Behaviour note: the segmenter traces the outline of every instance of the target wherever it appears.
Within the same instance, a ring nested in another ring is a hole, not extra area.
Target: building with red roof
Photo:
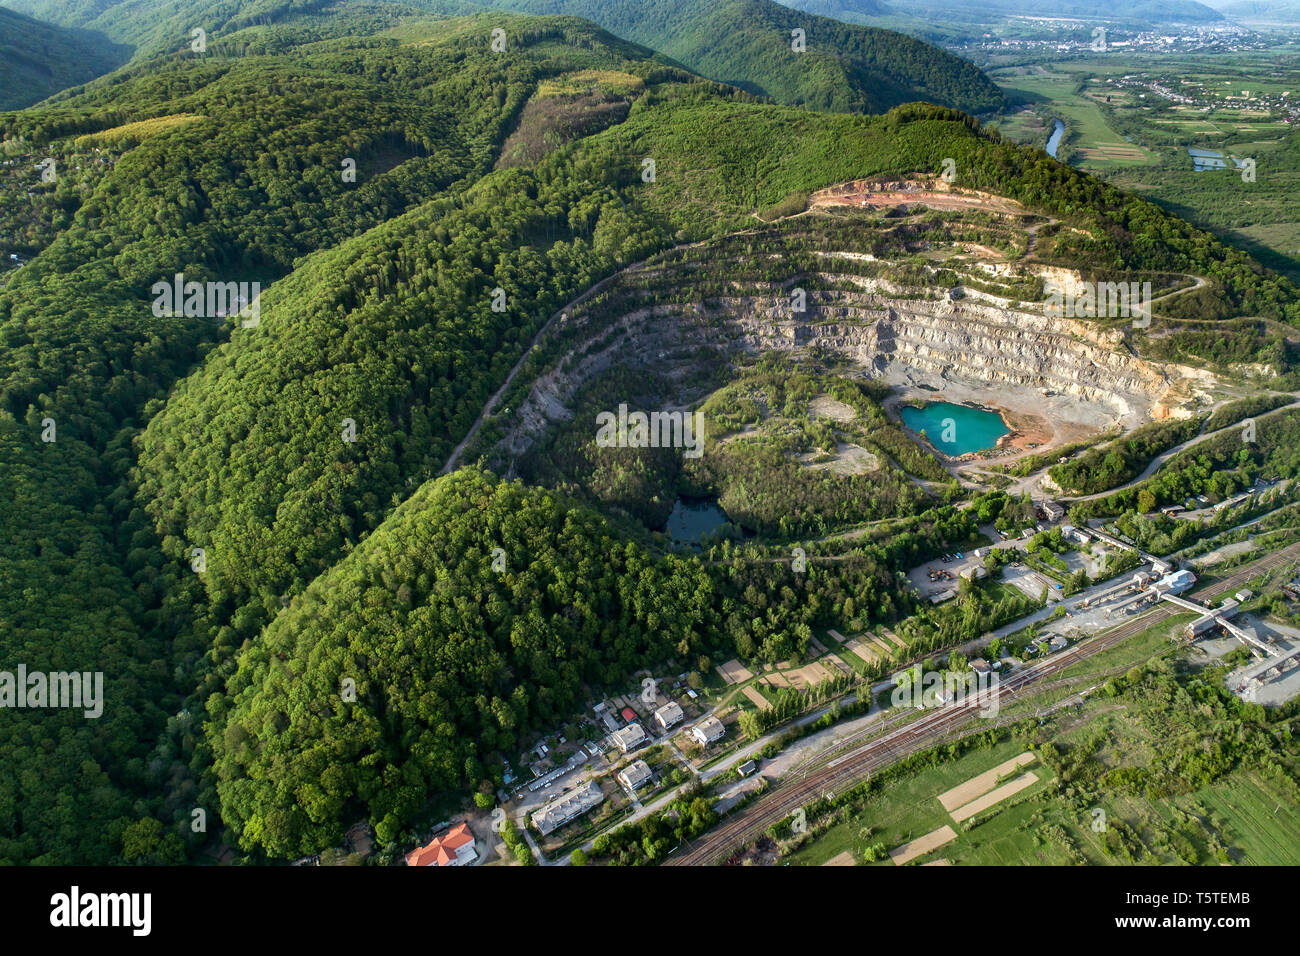
[[[439,836],[434,838],[430,843],[407,854],[405,858],[408,866],[457,866],[469,864],[477,859],[475,839],[467,824],[462,823]]]

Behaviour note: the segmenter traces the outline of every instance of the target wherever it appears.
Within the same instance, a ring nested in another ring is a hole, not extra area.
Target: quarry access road
[[[1075,503],[1103,498],[1138,485],[1151,477],[1160,466],[1179,453],[1222,433],[1241,429],[1243,420],[1208,432],[1203,432],[1161,453],[1153,458],[1138,476],[1123,484],[1102,492],[1072,497],[1062,496],[1060,500],[1064,503]],[[1293,395],[1294,401],[1271,410],[1263,415],[1255,417],[1256,421],[1276,413],[1291,409],[1300,408],[1300,393],[1288,393]]]

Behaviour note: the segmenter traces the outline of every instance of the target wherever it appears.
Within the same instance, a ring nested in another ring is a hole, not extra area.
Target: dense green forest
[[[585,700],[584,686],[614,683],[671,656],[688,657],[702,650],[700,632],[710,630],[711,584],[699,565],[672,557],[657,560],[637,546],[621,542],[595,514],[568,506],[554,494],[467,470],[430,482],[406,500],[376,534],[320,578],[243,653],[225,698],[214,699],[212,742],[225,818],[244,843],[280,856],[312,852],[337,841],[357,810],[376,822],[379,841],[392,842],[435,790],[475,785],[488,776],[485,756],[516,751],[538,730],[558,724]],[[494,571],[494,549],[500,548],[504,570]],[[345,699],[348,679],[354,684],[354,700]]]
[[[479,786],[524,738],[564,718],[591,686],[612,684],[648,661],[722,651],[756,663],[802,656],[815,626],[870,626],[916,612],[899,570],[976,540],[974,517],[918,489],[943,475],[882,417],[879,391],[837,378],[756,380],[718,396],[708,413],[737,424],[754,395],[791,410],[789,432],[771,436],[771,449],[815,455],[841,439],[802,404],[823,392],[857,411],[858,421],[839,430],[887,464],[875,478],[825,473],[797,509],[780,505],[805,476],[758,445],[718,471],[665,476],[715,488],[759,531],[796,538],[858,521],[883,521],[837,551],[810,541],[808,573],[791,570],[788,549],[726,541],[693,558],[664,553],[648,533],[586,506],[603,502],[599,476],[558,492],[499,481],[475,468],[435,477],[540,328],[577,295],[635,262],[759,226],[752,213],[850,178],[934,171],[954,156],[968,184],[1011,196],[1069,226],[1041,236],[1044,258],[1091,269],[1206,274],[1230,313],[1294,322],[1296,290],[1208,235],[1024,147],[1011,146],[954,109],[912,103],[875,117],[806,112],[703,79],[581,20],[503,14],[437,21],[417,10],[358,3],[335,21],[309,3],[211,4],[231,26],[201,54],[181,51],[191,10],[178,2],[141,27],[138,4],[30,4],[61,24],[96,29],[143,52],[120,72],[0,118],[0,144],[16,172],[1,183],[0,216],[30,261],[6,274],[0,298],[0,475],[9,494],[0,522],[0,659],[33,668],[104,671],[105,715],[0,711],[0,863],[173,862],[227,836],[254,860],[317,851],[362,816],[388,841],[403,833],[433,791]],[[228,317],[155,314],[152,287],[178,273],[195,282],[260,282],[260,323],[248,328]],[[910,636],[926,648],[974,636],[1029,604],[976,590],[949,608],[924,612]],[[828,218],[778,226],[796,267],[857,225]],[[882,251],[930,238],[924,225],[879,232]],[[28,164],[47,155],[63,172],[43,184]],[[1276,328],[1261,321],[1256,351],[1272,349]],[[507,30],[509,55],[492,51],[490,29]],[[507,572],[489,572],[494,546],[505,550]],[[208,812],[209,833],[190,829],[194,809]],[[342,701],[341,679],[356,680],[357,703]],[[565,95],[566,110],[537,102]]]
[[[91,32],[54,26],[0,7],[0,110],[14,110],[33,104],[56,92],[85,82],[110,71],[127,59],[125,48]]]
[[[1051,466],[1049,475],[1066,494],[1079,495],[1104,491],[1133,479],[1159,454],[1194,437],[1201,431],[1203,421],[1200,417],[1181,420],[1150,423],[1134,430],[1123,437],[1096,448],[1092,448],[1064,463]]]
[[[703,4],[690,0],[477,0],[482,6],[538,13],[563,13],[591,19],[618,35],[658,50],[700,74],[788,104],[842,112],[882,112],[906,102],[924,100],[978,114],[999,107],[1003,101],[1002,92],[972,64],[897,32],[851,25],[826,17],[797,12],[771,0],[725,0]],[[806,45],[802,53],[794,50],[792,31],[801,30]]]
[[[1002,106],[1003,93],[972,64],[905,35],[796,12],[770,0],[729,0],[709,5],[683,0],[414,0],[398,3],[355,3],[341,9],[311,0],[259,0],[255,3],[220,0],[169,0],[160,7],[137,0],[114,0],[88,7],[68,0],[6,0],[11,7],[51,23],[95,29],[147,56],[182,50],[191,40],[191,30],[200,27],[230,50],[262,45],[287,36],[339,36],[343,29],[366,34],[416,18],[423,13],[460,14],[486,10],[577,16],[594,21],[618,36],[647,46],[700,74],[782,102],[823,110],[881,112],[908,101],[925,100],[977,113]],[[806,51],[794,52],[792,30],[804,30]]]

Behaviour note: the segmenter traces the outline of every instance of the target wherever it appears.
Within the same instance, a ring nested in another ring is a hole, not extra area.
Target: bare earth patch
[[[950,812],[987,793],[995,787],[999,779],[1034,761],[1036,756],[1031,752],[1025,752],[993,768],[970,779],[964,783],[941,794],[938,799],[945,810]]]
[[[1037,782],[1038,778],[1032,771],[1026,773],[967,804],[950,812],[954,822],[960,823],[982,811],[1010,797]]]
[[[853,858],[851,851],[846,850],[824,862],[821,866],[855,866],[856,864]]]
[[[771,706],[770,702],[755,688],[751,685],[744,688],[743,693],[759,710],[766,710]]]
[[[735,658],[715,667],[717,671],[727,684],[735,684],[752,678],[753,674]]]
[[[809,404],[810,418],[826,418],[841,422],[852,421],[856,416],[856,411],[850,406],[826,395],[822,395],[813,399]]]
[[[834,459],[827,461],[814,461],[818,456],[812,453],[797,456],[800,461],[812,470],[828,469],[838,474],[849,475],[865,474],[878,470],[880,466],[879,458],[873,453],[853,443],[837,443]]]
[[[856,639],[851,639],[846,645],[848,649],[868,663],[874,662],[878,657],[878,653],[874,650],[868,647]]]
[[[957,835],[951,826],[946,825],[917,839],[904,844],[890,851],[889,855],[895,864],[901,866],[955,839]]]

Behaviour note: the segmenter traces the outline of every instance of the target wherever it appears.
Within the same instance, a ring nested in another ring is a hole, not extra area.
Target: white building
[[[666,731],[682,721],[684,713],[681,707],[675,702],[670,702],[654,712],[654,719],[661,729]]]
[[[725,734],[725,728],[721,721],[711,716],[706,718],[694,727],[691,732],[694,739],[702,746],[706,746],[722,738]]]
[[[646,742],[648,738],[644,730],[639,723],[632,723],[611,735],[614,741],[622,753],[627,753]]]
[[[647,763],[643,760],[638,760],[623,768],[617,775],[619,780],[629,791],[635,791],[649,781],[653,775]]]
[[[1196,577],[1189,570],[1183,569],[1162,578],[1153,585],[1152,589],[1158,593],[1180,594],[1191,588],[1196,583]]]

